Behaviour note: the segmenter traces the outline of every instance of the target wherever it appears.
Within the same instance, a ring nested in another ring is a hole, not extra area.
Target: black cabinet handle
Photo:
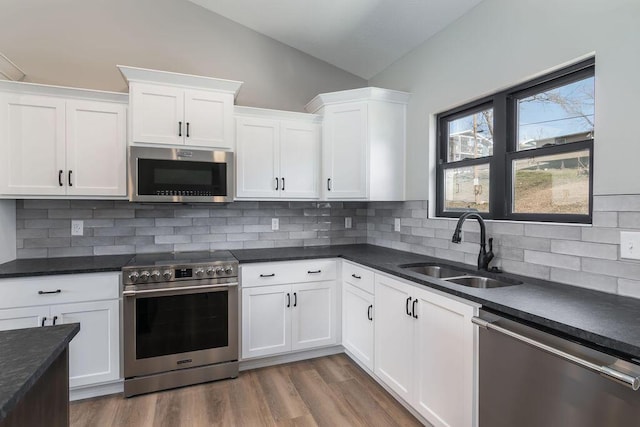
[[[298,293],[294,292],[294,302],[293,307],[296,307],[297,305],[297,294]]]
[[[44,327],[45,325],[45,323],[47,319],[46,315],[44,318],[43,316],[41,323],[41,327]]]
[[[275,178],[276,186],[275,190],[279,190],[279,180],[277,177]]]
[[[374,306],[370,305],[369,305],[367,313],[368,320],[372,321],[373,320],[372,315],[372,307]]]
[[[273,277],[276,275],[273,273],[269,274],[260,274],[260,277],[263,278]]]
[[[190,136],[190,123],[188,122],[186,122],[186,137],[189,138]]]
[[[352,277],[356,279],[361,279],[362,277],[355,274],[352,274]]]
[[[180,136],[181,138],[182,134],[182,121],[179,121],[179,131],[178,136]]]
[[[59,174],[58,178],[59,182],[59,186],[63,186],[62,178],[63,170],[59,170]]]
[[[72,181],[72,170],[69,170],[68,173],[68,184],[71,188],[73,186]]]
[[[291,302],[290,293],[287,293],[287,303],[286,307],[289,308],[291,306]]]
[[[52,325],[53,324],[55,327],[56,323],[56,322],[58,318],[58,316],[54,316],[53,319]]]
[[[409,316],[411,316],[411,313],[409,311],[409,303],[411,302],[412,298],[413,297],[408,297],[406,301],[406,305],[405,310],[406,308],[406,314]]]
[[[40,295],[49,294],[54,294],[61,293],[61,289],[58,289],[54,291],[38,291],[39,296]]]
[[[419,300],[415,299],[412,304],[412,317],[416,319],[418,319],[418,316],[416,312],[416,305],[418,301]]]
[[[312,271],[308,271],[308,274],[317,274],[321,273],[321,272],[320,268],[319,270]]]
[[[331,178],[328,178],[327,181],[327,190],[330,191],[331,191]]]
[[[282,191],[285,191],[285,179],[286,178],[282,177]]]

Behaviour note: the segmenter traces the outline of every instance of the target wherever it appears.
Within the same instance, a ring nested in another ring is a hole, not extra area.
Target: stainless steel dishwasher
[[[481,309],[479,315],[471,320],[479,326],[479,427],[636,427],[640,424],[640,366],[629,362],[490,313]]]

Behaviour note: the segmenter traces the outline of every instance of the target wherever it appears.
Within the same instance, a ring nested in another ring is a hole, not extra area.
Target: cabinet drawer
[[[343,261],[342,272],[342,281],[353,285],[371,294],[374,294],[374,272],[358,265]]]
[[[0,293],[2,297],[0,301],[0,308],[7,308],[33,306],[97,300],[114,299],[119,299],[120,272],[110,272],[108,273],[97,273],[30,277],[26,278],[12,278],[0,280]]]
[[[243,287],[249,287],[280,284],[336,280],[336,261],[333,259],[321,259],[319,260],[311,260],[282,262],[264,263],[245,265],[241,266],[241,282]]]

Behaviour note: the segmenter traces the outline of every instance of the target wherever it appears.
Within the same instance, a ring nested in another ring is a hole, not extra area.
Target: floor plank
[[[346,355],[340,354],[315,359],[241,372],[237,379],[230,379],[128,398],[117,395],[72,402],[70,408],[70,419],[72,427],[121,426],[125,427],[204,426],[296,427],[351,426],[417,426],[421,423]]]

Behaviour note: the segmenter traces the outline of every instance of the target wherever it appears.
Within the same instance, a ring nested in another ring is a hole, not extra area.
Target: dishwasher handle
[[[640,389],[640,376],[633,376],[607,366],[602,366],[543,343],[500,326],[490,321],[487,321],[478,317],[472,317],[471,322],[480,327],[498,332],[525,343],[575,364],[597,373],[606,378],[631,388],[634,392]]]

